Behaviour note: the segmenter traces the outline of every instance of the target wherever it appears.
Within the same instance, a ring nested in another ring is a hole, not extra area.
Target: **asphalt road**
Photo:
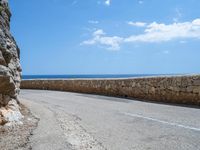
[[[80,150],[89,149],[127,150],[200,150],[200,108],[193,108],[152,103],[126,99],[84,94],[51,91],[31,90],[22,90],[20,96],[21,101],[28,106],[31,110],[40,120],[38,127],[34,132],[30,140],[33,149],[40,150],[51,150],[82,149]]]

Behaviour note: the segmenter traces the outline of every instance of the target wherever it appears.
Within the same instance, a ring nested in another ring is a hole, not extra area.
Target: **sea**
[[[100,74],[96,75],[24,75],[23,74],[22,79],[26,80],[27,79],[76,79],[87,78],[85,79],[94,78],[103,78],[101,79],[106,78],[124,78],[141,77],[145,77],[158,76],[169,75],[173,75],[171,74],[103,74],[99,75]]]

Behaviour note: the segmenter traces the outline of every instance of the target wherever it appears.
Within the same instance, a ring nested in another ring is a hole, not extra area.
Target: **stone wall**
[[[135,78],[127,79],[79,79],[71,80],[73,79],[65,80],[26,80],[22,81],[21,86],[22,89],[33,89],[54,90],[63,91],[76,92],[94,94],[122,97],[130,98],[134,98],[160,102],[173,103],[181,104],[200,105],[200,74],[195,76],[186,76],[154,77]]]
[[[5,121],[9,121],[10,117],[6,117],[6,116],[10,116],[14,117],[10,114],[15,114],[14,111],[19,111],[16,100],[17,100],[17,95],[19,94],[19,90],[21,78],[21,69],[19,59],[20,51],[13,37],[10,32],[10,19],[11,15],[8,4],[8,0],[0,0],[0,125],[3,124],[2,118],[7,120]],[[19,112],[16,113],[20,114]]]

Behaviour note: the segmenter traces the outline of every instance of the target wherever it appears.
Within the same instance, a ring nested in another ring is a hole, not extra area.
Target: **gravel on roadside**
[[[27,150],[31,149],[30,142],[29,144],[29,139],[32,134],[33,131],[37,126],[39,119],[32,115],[29,109],[23,105],[21,105],[21,112],[24,117],[21,123],[15,124],[10,125],[0,126],[0,150]]]

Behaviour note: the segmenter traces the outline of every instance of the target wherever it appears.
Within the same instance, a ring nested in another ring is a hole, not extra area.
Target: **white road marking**
[[[195,131],[199,131],[200,133],[200,128],[198,128],[190,126],[180,124],[171,122],[169,122],[162,120],[156,119],[151,117],[147,117],[142,115],[129,113],[122,113],[125,115],[137,118],[140,118],[156,122],[163,124],[164,124],[168,125],[182,128]]]

